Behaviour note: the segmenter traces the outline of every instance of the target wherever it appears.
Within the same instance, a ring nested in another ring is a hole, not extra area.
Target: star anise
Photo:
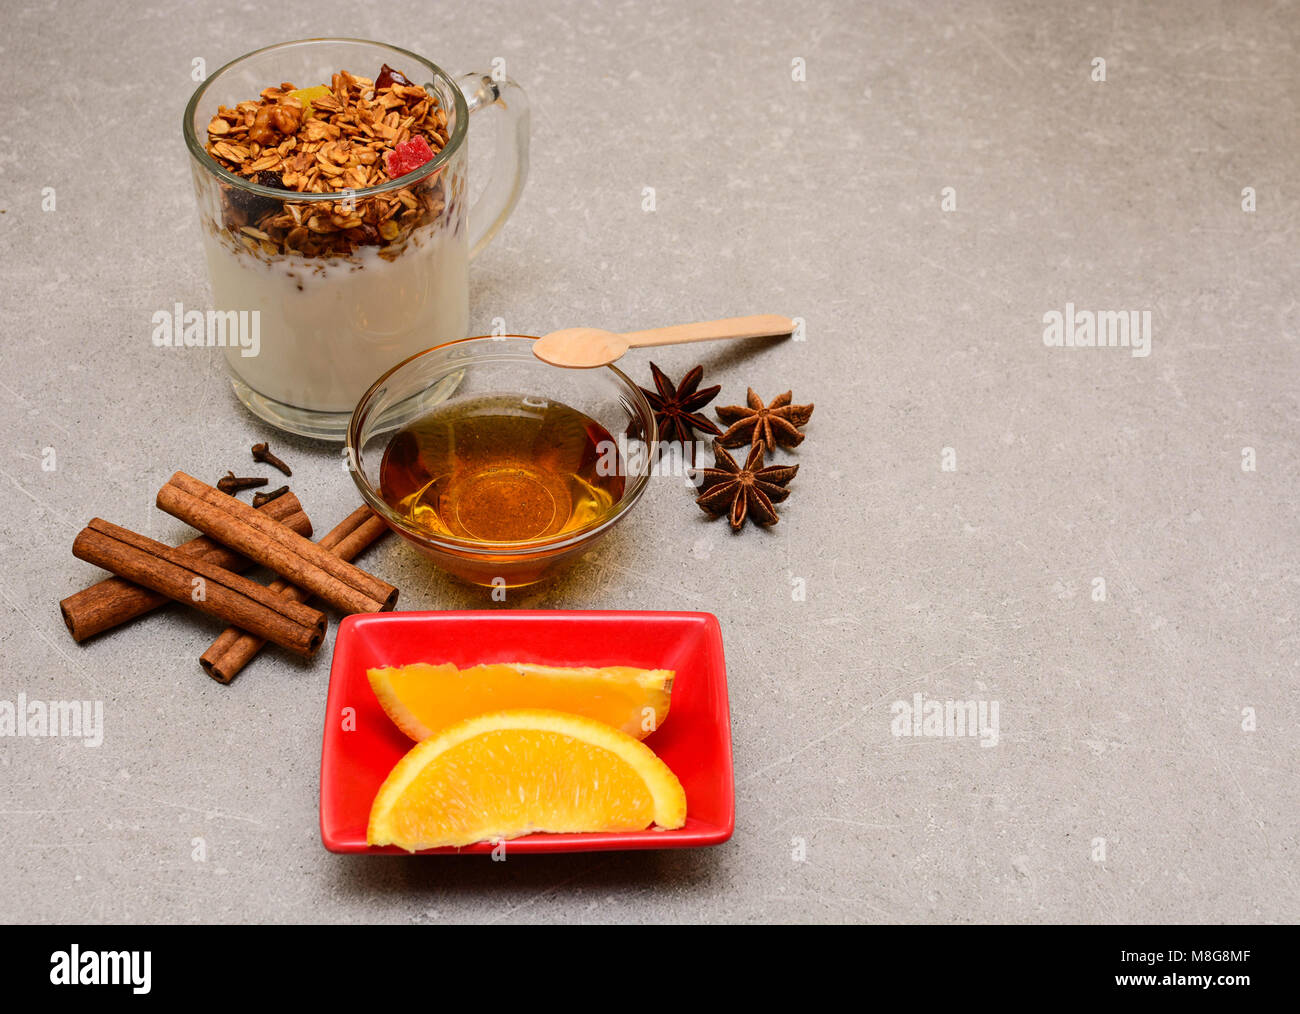
[[[791,447],[796,446],[806,437],[798,428],[808,423],[815,405],[792,405],[792,391],[781,394],[766,407],[751,387],[747,392],[747,406],[725,406],[715,409],[719,418],[731,426],[718,438],[726,447],[737,447],[748,441],[755,445],[761,441],[771,449],[779,444]]]
[[[747,516],[752,516],[756,523],[771,525],[779,520],[773,504],[786,500],[790,491],[784,487],[796,474],[799,466],[763,466],[765,446],[761,441],[753,445],[742,468],[722,446],[720,439],[713,442],[715,467],[700,469],[706,491],[695,500],[706,512],[716,515],[727,512],[732,529],[740,530]]]
[[[691,369],[676,386],[652,361],[650,365],[657,392],[641,388],[655,413],[660,432],[660,438],[665,442],[693,443],[695,429],[716,436],[722,432],[713,422],[698,412],[717,396],[722,386],[718,385],[701,390],[696,390],[703,377],[703,367],[698,365]]]

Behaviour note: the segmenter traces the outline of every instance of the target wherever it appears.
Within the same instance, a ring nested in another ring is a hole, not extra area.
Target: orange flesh
[[[413,780],[389,814],[389,829],[398,841],[464,844],[493,837],[509,838],[536,831],[562,832],[640,830],[652,824],[655,804],[643,780],[631,766],[607,750],[556,732],[504,730],[487,733],[451,748]]]
[[[661,726],[668,714],[673,676],[671,671],[613,667],[598,669],[567,669],[499,663],[459,670],[452,664],[432,665],[419,663],[401,667],[369,670],[370,683],[385,711],[410,738],[420,741],[465,718],[504,709],[543,708],[577,714],[603,722],[640,740]]]

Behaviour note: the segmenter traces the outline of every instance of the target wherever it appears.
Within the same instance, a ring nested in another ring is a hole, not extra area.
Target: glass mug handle
[[[469,256],[472,260],[496,235],[516,205],[527,177],[529,152],[529,107],[525,93],[512,79],[496,80],[490,74],[472,73],[460,77],[457,82],[465,97],[471,115],[492,107],[498,107],[496,136],[495,165],[486,187],[469,211]]]

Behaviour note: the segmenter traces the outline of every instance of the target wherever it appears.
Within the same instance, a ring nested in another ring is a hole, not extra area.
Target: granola
[[[414,229],[439,217],[446,203],[441,172],[386,194],[357,198],[353,192],[390,182],[388,165],[394,150],[415,138],[423,138],[435,157],[448,142],[447,116],[436,97],[385,65],[377,81],[339,70],[328,84],[300,90],[288,81],[262,91],[259,99],[221,107],[208,125],[207,153],[228,171],[261,185],[302,194],[340,194],[339,201],[278,201],[223,184],[224,229],[254,255],[298,254],[308,257],[348,256],[361,246],[377,246],[385,260],[398,256]]]

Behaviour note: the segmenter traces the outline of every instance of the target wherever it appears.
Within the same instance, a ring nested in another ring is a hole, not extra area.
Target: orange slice
[[[539,708],[563,711],[596,719],[641,740],[659,727],[668,715],[674,672],[670,670],[648,670],[618,666],[599,668],[565,668],[523,663],[500,663],[460,669],[450,664],[435,665],[419,663],[405,666],[370,669],[366,675],[379,702],[394,723],[413,740],[420,741],[465,718],[502,709]]]
[[[394,767],[374,798],[366,838],[370,845],[396,845],[409,851],[515,837],[536,831],[559,832],[628,831],[645,829],[652,823],[671,830],[685,825],[686,797],[675,774],[643,743],[597,720],[556,711],[516,709],[471,717],[414,746]]]

